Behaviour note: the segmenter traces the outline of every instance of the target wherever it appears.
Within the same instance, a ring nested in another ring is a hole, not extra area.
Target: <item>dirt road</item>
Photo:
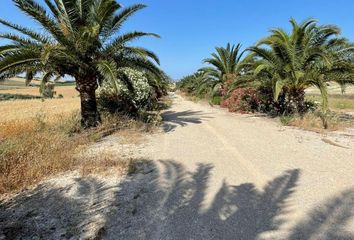
[[[247,239],[329,239],[354,239],[354,132],[321,134],[281,126],[273,120],[249,115],[238,115],[229,113],[224,110],[188,101],[177,95],[173,95],[174,105],[163,114],[164,123],[162,132],[148,137],[148,142],[141,147],[139,152],[134,152],[134,157],[147,160],[136,175],[123,179],[113,180],[67,176],[73,180],[59,184],[57,180],[49,187],[36,189],[36,195],[42,203],[51,199],[60,199],[63,210],[50,209],[59,213],[50,215],[56,221],[54,230],[42,234],[48,239],[62,236],[74,239],[78,236],[85,237],[94,236],[105,239]],[[38,212],[37,208],[51,208],[51,204],[34,207],[30,199],[32,195],[18,197],[22,208],[31,208]],[[102,147],[110,151],[119,148],[114,137],[100,143]],[[70,219],[71,232],[58,220],[58,216],[62,219]],[[37,220],[37,225],[45,228],[49,221]],[[13,210],[17,207],[13,202],[4,204]],[[41,216],[43,212],[39,211],[36,216]],[[34,221],[29,219],[26,226]],[[18,214],[17,219],[21,218],[23,214]],[[46,194],[50,189],[51,195]]]
[[[165,122],[164,128],[167,133],[152,139],[150,149],[151,159],[160,160],[159,164],[161,185],[168,194],[159,200],[163,210],[159,230],[152,239],[253,239],[257,238],[272,239],[354,239],[354,135],[329,134],[325,135],[289,128],[284,128],[272,120],[246,115],[234,115],[220,109],[184,100],[180,96],[175,96],[173,108],[163,114]],[[335,142],[338,146],[328,144],[328,142]]]

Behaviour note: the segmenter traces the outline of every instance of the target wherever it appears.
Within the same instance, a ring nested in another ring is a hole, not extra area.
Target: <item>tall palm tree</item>
[[[122,26],[129,17],[139,10],[143,9],[145,5],[139,4],[124,8],[115,0],[44,0],[48,11],[33,0],[13,0],[14,4],[23,12],[32,18],[43,28],[45,32],[37,32],[28,28],[0,19],[0,23],[18,32],[20,34],[0,34],[0,38],[11,40],[10,44],[0,46],[0,77],[9,77],[24,72],[30,73],[38,71],[51,74],[56,73],[62,76],[66,74],[76,78],[76,89],[80,92],[81,104],[82,125],[86,128],[96,126],[100,119],[97,107],[95,91],[101,81],[113,81],[120,79],[128,85],[129,89],[133,90],[129,80],[120,69],[127,67],[145,71],[157,76],[162,73],[154,63],[159,63],[158,57],[152,52],[143,48],[128,45],[131,41],[141,37],[148,36],[159,37],[155,34],[136,31],[121,34],[120,31]]]
[[[248,48],[253,54],[254,77],[266,84],[270,85],[273,90],[274,99],[277,101],[280,95],[293,105],[294,111],[300,111],[304,104],[304,99],[305,89],[311,86],[317,87],[320,91],[323,99],[322,106],[324,111],[328,109],[327,86],[327,82],[336,82],[343,86],[347,84],[354,84],[353,60],[353,45],[349,43],[346,39],[339,37],[340,29],[332,25],[317,25],[317,21],[313,19],[309,19],[299,24],[293,19],[291,19],[292,31],[289,33],[280,28],[272,29],[270,35],[260,40],[255,46]]]
[[[204,85],[212,86],[212,88],[218,88],[225,87],[224,84],[229,84],[236,79],[240,72],[242,68],[241,59],[244,52],[241,52],[241,44],[233,45],[232,46],[229,42],[226,47],[215,47],[216,52],[211,54],[211,57],[203,60],[204,63],[211,65],[210,67],[205,67],[199,70],[206,73],[209,78],[205,78]]]

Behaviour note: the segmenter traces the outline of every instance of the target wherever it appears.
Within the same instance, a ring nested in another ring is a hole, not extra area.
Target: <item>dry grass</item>
[[[56,86],[54,90],[56,91],[56,93],[57,97],[59,94],[63,95],[64,98],[72,98],[79,97],[79,93],[78,92],[75,88],[75,86]]]
[[[27,100],[3,101],[0,102],[0,111],[2,114],[0,121],[0,123],[3,122],[23,120],[43,115],[45,113],[47,119],[53,118],[52,116],[56,119],[59,113],[61,115],[70,114],[71,112],[79,110],[80,106],[80,98],[64,98],[62,99],[49,99],[43,100],[39,99]]]
[[[25,86],[24,79],[20,78],[13,78],[0,82],[0,94],[22,95],[39,96],[40,96],[39,88],[40,82],[41,81],[36,80],[32,80],[31,85],[33,86]],[[71,85],[61,85],[58,83],[55,87],[54,91],[56,92],[56,96],[62,95],[63,97],[67,99],[67,98],[71,99],[72,98],[78,98],[79,94],[75,89],[75,86]]]
[[[38,87],[22,87],[22,88],[2,89],[0,89],[0,94],[20,94],[36,96],[40,96],[39,89]],[[56,92],[56,96],[62,95],[65,98],[71,98],[78,97],[79,93],[76,91],[74,86],[56,86],[54,90]]]
[[[0,81],[0,89],[9,89],[24,88],[25,86],[25,80],[24,78],[14,77],[16,78],[12,78],[3,80]],[[31,83],[33,85],[38,86],[40,85],[40,81],[34,79]]]
[[[88,144],[99,140],[103,137],[114,133],[121,134],[125,144],[138,144],[143,141],[137,132],[151,130],[150,126],[141,122],[132,120],[127,117],[107,115],[103,116],[103,123],[95,130],[82,131],[79,125],[79,118],[80,100],[73,86],[61,86],[55,88],[58,94],[62,94],[65,98],[3,101],[0,102],[1,117],[0,122],[0,194],[17,190],[33,185],[49,176],[69,170],[78,169],[84,174],[107,172],[124,173],[133,171],[133,162],[118,159],[109,153],[102,153],[99,158],[92,159],[88,158],[83,159],[79,157]],[[2,89],[0,93],[20,94],[39,95],[38,87],[28,87],[26,88]],[[12,79],[11,84],[19,83],[23,83],[23,79],[18,80]]]
[[[334,111],[345,112],[353,112],[354,114],[354,94],[352,95],[345,95],[331,94],[333,95],[329,95],[329,100],[328,98],[329,104],[329,108]],[[321,102],[321,97],[322,96],[313,94],[314,95],[308,95],[307,98],[308,99],[316,101]]]
[[[328,121],[328,129],[325,130],[323,127],[323,124],[320,118],[316,114],[312,113],[308,113],[301,117],[294,117],[290,119],[287,125],[298,127],[306,130],[318,132],[344,130],[342,129],[351,128],[353,127],[353,123],[347,122],[342,121],[335,117],[331,117],[327,119]]]
[[[341,93],[341,88],[336,84],[330,84],[328,87],[328,100],[330,110],[335,114],[328,118],[328,127],[327,131],[331,131],[342,130],[346,128],[353,128],[354,126],[352,122],[343,121],[339,119],[338,114],[343,113],[354,113],[354,86],[348,86],[344,94]],[[302,117],[294,117],[290,119],[284,119],[289,123],[285,125],[295,126],[303,129],[312,131],[321,132],[325,131],[323,128],[323,123],[318,114],[309,113]],[[322,100],[318,89],[313,87],[306,90],[306,98],[321,103]]]
[[[85,149],[88,144],[98,140],[112,133],[122,131],[126,135],[126,129],[133,129],[136,131],[141,131],[146,129],[144,124],[119,116],[103,116],[103,122],[98,128],[86,131],[82,131],[79,125],[79,115],[78,110],[70,113],[65,113],[55,114],[51,112],[47,115],[38,116],[33,118],[25,118],[13,121],[1,122],[0,135],[0,194],[9,192],[19,190],[32,185],[48,177],[65,171],[77,169],[80,170],[82,174],[103,173],[125,174],[130,172],[134,169],[133,162],[121,160],[109,153],[102,153],[99,158],[92,159],[88,158],[81,158],[79,153]],[[136,137],[133,135],[131,140],[136,144]],[[126,141],[130,141],[128,137]]]
[[[119,135],[122,139],[122,144],[131,144],[138,145],[143,143],[144,142],[144,138],[140,132],[134,129],[125,129],[127,130],[123,130],[118,133],[115,134]]]
[[[329,93],[328,98],[329,96],[329,108],[334,111],[343,112],[350,112],[354,113],[354,86],[348,86],[344,94],[342,94],[341,89],[338,85],[334,84],[330,84],[328,88]],[[320,91],[316,88],[311,88],[307,90],[306,89],[307,97],[308,99],[313,100],[320,102],[321,102]]]
[[[75,122],[68,119],[67,122],[62,122],[62,116],[56,121],[46,122],[45,120],[38,118],[29,119],[12,122],[2,123],[0,134],[0,193],[11,191],[25,187],[38,182],[45,177],[64,171],[72,169],[78,162],[72,157],[75,150],[79,145],[83,145],[89,143],[89,138],[84,135],[77,135],[70,137],[67,133],[71,128],[70,124]]]
[[[342,94],[341,89],[339,85],[334,83],[330,83],[328,87],[329,94],[332,95],[340,95]],[[320,90],[319,92],[318,88],[312,87],[306,90],[306,92],[310,94],[320,94]],[[354,86],[347,86],[347,88],[345,90],[345,94],[350,95],[354,95]]]
[[[0,112],[3,114],[0,120],[0,124],[5,122],[12,121],[16,121],[28,119],[32,118],[36,118],[45,114],[46,120],[49,120],[53,115],[55,120],[59,115],[66,115],[78,110],[79,110],[80,106],[80,100],[77,92],[73,86],[57,86],[55,90],[57,94],[62,94],[64,98],[56,99],[44,99],[46,100],[38,99],[23,100],[5,101],[0,101]],[[24,79],[14,78],[1,83],[3,85],[10,86],[12,83],[13,89],[1,89],[0,94],[18,94],[40,96],[38,87],[24,87]],[[14,88],[19,86],[22,86],[22,88]],[[37,82],[33,80],[35,83]]]

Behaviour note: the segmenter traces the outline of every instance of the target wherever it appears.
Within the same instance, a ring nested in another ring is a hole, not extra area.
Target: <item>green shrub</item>
[[[214,105],[220,105],[222,100],[222,97],[220,96],[213,96],[210,101],[211,104]]]
[[[257,89],[257,96],[259,100],[258,103],[258,111],[265,113],[273,117],[285,115],[289,115],[298,114],[303,115],[308,112],[314,112],[318,107],[318,103],[314,101],[310,100],[305,100],[303,97],[302,92],[299,96],[299,100],[298,98],[296,102],[293,98],[289,98],[286,92],[282,92],[279,97],[277,101],[274,101],[272,89],[270,87],[262,86]],[[297,102],[300,101],[301,103]]]
[[[284,115],[280,115],[279,119],[282,124],[282,125],[287,126],[289,126],[293,120],[294,118],[294,116],[293,115],[283,114]]]

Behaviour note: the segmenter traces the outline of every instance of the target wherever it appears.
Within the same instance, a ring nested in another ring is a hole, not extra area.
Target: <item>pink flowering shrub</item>
[[[231,92],[231,93],[226,99],[221,102],[220,106],[224,108],[228,108],[230,112],[234,112],[245,113],[254,112],[258,110],[260,103],[260,101],[257,90],[253,88],[237,88]]]

